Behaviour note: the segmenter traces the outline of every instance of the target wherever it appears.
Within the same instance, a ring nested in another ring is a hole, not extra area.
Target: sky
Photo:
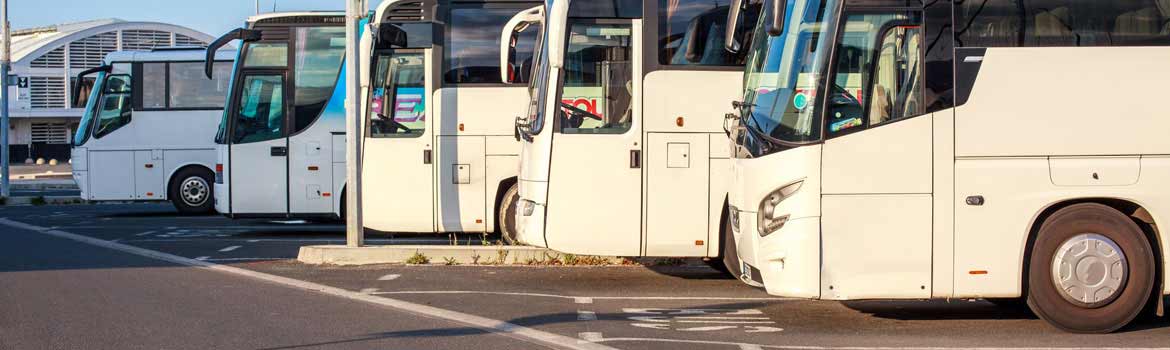
[[[213,37],[217,37],[232,29],[242,26],[247,17],[255,14],[255,0],[53,0],[9,0],[9,17],[13,29],[19,29],[63,23],[109,18],[118,18],[130,21],[148,21],[161,22],[186,26],[205,33]],[[260,0],[261,10],[265,12],[272,12],[274,4],[277,11],[319,10],[341,11],[345,9],[346,0]],[[376,7],[380,0],[370,0],[371,7]]]

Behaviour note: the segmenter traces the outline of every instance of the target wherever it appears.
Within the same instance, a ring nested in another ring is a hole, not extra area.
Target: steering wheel
[[[401,130],[407,133],[412,133],[413,130],[401,123],[393,119],[380,114],[377,115],[383,119],[379,120],[376,120],[376,122],[380,122],[388,124],[392,127],[394,131]]]
[[[576,116],[586,117],[603,122],[604,118],[600,116],[579,108],[571,104],[565,102],[561,102],[561,106],[566,109],[570,110]]]

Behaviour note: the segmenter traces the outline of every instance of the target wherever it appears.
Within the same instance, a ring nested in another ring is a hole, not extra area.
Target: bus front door
[[[580,21],[570,24],[570,35],[565,56],[562,94],[555,118],[549,179],[546,240],[549,248],[566,252],[583,251],[599,255],[632,256],[642,255],[642,128],[637,106],[633,103],[640,84],[639,63],[636,52],[641,47],[633,24],[630,20]]]
[[[233,125],[230,143],[230,181],[232,212],[237,215],[266,215],[279,216],[288,214],[288,174],[287,103],[286,75],[284,71],[246,71],[240,81],[239,99],[236,110],[232,111]]]
[[[428,77],[432,70],[427,63],[433,53],[429,49],[381,51],[375,54],[371,67],[375,69],[368,96],[367,131],[365,144],[363,174],[363,209],[367,214],[364,226],[377,230],[387,228],[405,232],[431,232],[435,231],[434,200],[435,173],[433,164],[439,160],[434,153],[434,140],[429,109],[433,80]]]

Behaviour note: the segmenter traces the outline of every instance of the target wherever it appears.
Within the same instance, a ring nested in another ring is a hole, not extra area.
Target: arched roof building
[[[47,157],[60,159],[68,157],[68,140],[82,113],[82,108],[72,108],[74,102],[70,93],[77,73],[101,65],[106,55],[116,51],[150,50],[154,48],[180,46],[205,46],[215,38],[184,26],[153,22],[134,22],[115,19],[103,19],[90,21],[16,30],[12,31],[12,75],[16,76],[17,85],[10,87],[10,113],[13,129],[9,132],[14,163],[29,158]]]

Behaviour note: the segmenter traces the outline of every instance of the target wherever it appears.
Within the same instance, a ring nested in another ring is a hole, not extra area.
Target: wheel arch
[[[1021,296],[1027,295],[1028,287],[1028,264],[1032,255],[1033,245],[1039,233],[1041,227],[1050,216],[1061,209],[1078,204],[1092,203],[1101,204],[1112,208],[1131,218],[1137,226],[1141,228],[1145,237],[1152,247],[1155,260],[1155,278],[1154,285],[1156,289],[1152,294],[1152,298],[1157,304],[1157,312],[1159,316],[1163,315],[1163,307],[1162,303],[1165,292],[1165,270],[1166,270],[1163,241],[1154,216],[1140,201],[1125,198],[1107,197],[1083,197],[1058,201],[1051,203],[1041,210],[1030,222],[1023,253],[1019,261],[1021,284]]]
[[[501,179],[498,184],[494,196],[491,218],[493,222],[493,232],[500,232],[500,221],[495,219],[499,216],[499,212],[503,203],[504,195],[508,188],[517,184],[518,182],[518,176],[512,176]]]

